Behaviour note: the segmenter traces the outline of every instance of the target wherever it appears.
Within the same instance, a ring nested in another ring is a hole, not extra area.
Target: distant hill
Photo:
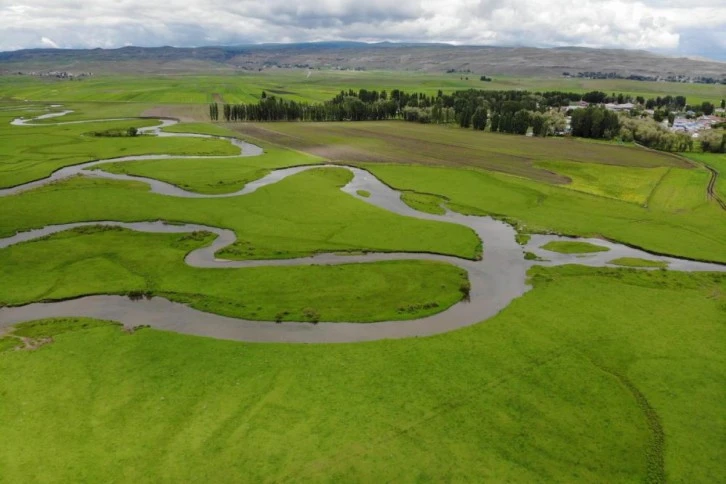
[[[447,44],[418,44],[338,42],[246,45],[229,47],[216,46],[192,48],[156,47],[127,47],[116,49],[69,50],[65,49],[32,49],[0,53],[0,73],[40,70],[58,70],[89,71],[97,73],[135,73],[170,72],[209,73],[284,67],[401,70],[432,72],[457,71],[491,75],[560,75],[564,72],[613,72],[619,75],[709,77],[726,80],[726,63],[711,60],[668,57],[641,50],[595,49],[571,47],[552,48],[467,46],[454,46]]]

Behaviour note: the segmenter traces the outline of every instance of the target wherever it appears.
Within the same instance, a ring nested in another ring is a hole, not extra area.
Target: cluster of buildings
[[[697,117],[695,111],[689,111],[676,115],[672,126],[668,125],[668,120],[663,120],[663,126],[674,132],[686,133],[697,139],[699,132],[710,129],[717,124],[726,122],[726,111],[722,108],[717,108],[714,115],[705,115]],[[633,103],[628,102],[623,104],[613,103],[602,104],[602,106],[611,111],[627,113],[640,106]],[[584,101],[580,101],[567,106],[567,111],[589,107],[590,103]],[[571,129],[570,124],[571,117],[567,116],[567,126],[565,132],[570,132]],[[654,114],[654,110],[646,108],[643,112],[652,116]]]
[[[637,107],[635,104],[629,102],[627,103],[618,104],[616,103],[608,103],[601,105],[609,110],[619,112],[628,112],[633,109]],[[591,104],[585,101],[578,101],[578,102],[571,104],[567,107],[568,110],[573,109],[587,108]]]
[[[688,112],[689,117],[683,116],[679,116],[675,118],[673,124],[670,129],[674,132],[686,133],[691,135],[692,137],[697,138],[700,132],[706,130],[711,129],[713,125],[726,122],[726,119],[720,117],[715,115],[702,116],[698,117],[691,117],[696,113]]]

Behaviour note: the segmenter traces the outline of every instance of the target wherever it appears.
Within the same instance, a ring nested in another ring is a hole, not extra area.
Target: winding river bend
[[[315,324],[304,322],[273,323],[232,318],[204,312],[158,297],[136,301],[123,296],[89,296],[65,301],[38,303],[0,309],[0,329],[25,321],[50,317],[81,316],[118,321],[128,326],[143,325],[188,334],[251,342],[325,343],[369,341],[382,339],[426,336],[446,332],[481,322],[495,315],[528,290],[525,271],[534,264],[547,265],[578,264],[601,267],[614,258],[631,257],[668,262],[670,270],[726,272],[726,266],[659,256],[619,244],[598,239],[582,239],[545,235],[534,235],[525,247],[516,244],[514,227],[490,217],[468,216],[448,211],[442,216],[415,211],[400,200],[400,192],[393,190],[368,172],[359,168],[339,165],[317,165],[279,169],[233,193],[218,195],[207,195],[186,191],[176,186],[150,178],[115,174],[89,169],[102,163],[169,158],[204,158],[199,156],[143,155],[93,161],[59,169],[47,178],[6,189],[0,189],[0,197],[12,195],[72,176],[79,175],[121,180],[132,180],[147,183],[153,192],[172,197],[202,198],[243,196],[302,171],[330,166],[351,170],[354,178],[341,190],[361,200],[403,216],[460,224],[471,228],[483,242],[485,253],[483,260],[473,261],[450,256],[421,253],[369,253],[362,255],[319,254],[311,257],[281,260],[228,261],[216,258],[214,254],[237,239],[234,231],[196,224],[172,225],[162,221],[130,223],[114,221],[82,222],[48,226],[0,239],[0,249],[72,228],[91,225],[107,225],[145,232],[179,233],[204,230],[218,235],[212,244],[189,253],[184,262],[194,267],[225,269],[246,267],[360,263],[402,259],[439,261],[457,265],[467,271],[471,285],[470,300],[460,302],[440,313],[419,319],[370,323],[324,322]],[[608,247],[610,251],[581,255],[552,253],[541,249],[541,245],[553,240],[582,240]],[[261,148],[237,139],[195,134],[163,132],[162,128],[176,124],[176,120],[164,119],[159,126],[140,129],[146,134],[174,137],[208,137],[225,139],[241,149],[240,156],[260,156],[263,152]],[[45,114],[31,120],[15,119],[12,124],[19,126],[32,126],[34,121],[62,116],[72,111]],[[533,262],[524,259],[524,251],[532,252],[547,260]],[[371,193],[367,198],[357,195],[359,189]],[[205,158],[235,158],[225,156]],[[95,121],[72,121],[76,123]]]

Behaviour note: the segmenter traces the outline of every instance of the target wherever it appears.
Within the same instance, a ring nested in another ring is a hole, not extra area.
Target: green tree
[[[472,117],[471,122],[472,126],[474,130],[484,130],[486,127],[488,114],[486,109],[482,107],[478,107],[475,111]]]
[[[490,125],[490,131],[495,132],[499,131],[500,125],[500,121],[501,117],[500,114],[496,113],[492,115],[492,117]]]
[[[469,128],[471,124],[473,113],[470,107],[466,106],[461,112],[459,116],[459,126],[463,128]]]
[[[522,135],[526,134],[530,124],[530,115],[529,111],[523,109],[516,112],[514,116],[512,128],[511,132]]]
[[[544,137],[548,135],[549,130],[548,121],[544,114],[536,113],[532,117],[531,122],[534,136]]]
[[[703,152],[720,153],[726,152],[726,132],[711,130],[712,131],[705,132],[701,134],[700,139],[701,148]]]

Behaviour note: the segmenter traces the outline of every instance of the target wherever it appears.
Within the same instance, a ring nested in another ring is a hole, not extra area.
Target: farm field
[[[567,176],[537,165],[542,162],[582,162],[631,167],[673,167],[688,168],[692,166],[687,161],[655,152],[647,152],[636,147],[601,143],[589,143],[571,139],[516,137],[494,133],[477,133],[457,128],[392,121],[380,122],[334,123],[231,123],[227,126],[243,135],[306,152],[338,162],[390,162],[413,164],[475,168],[498,171],[551,183],[564,183],[568,181]]]
[[[707,193],[712,174],[704,165],[726,174],[722,155],[672,156],[630,145],[523,137],[404,122],[212,124],[199,115],[211,99],[251,100],[262,90],[300,100],[324,99],[347,86],[380,88],[387,73],[335,73],[301,83],[296,70],[226,78],[219,76],[94,78],[68,84],[0,77],[2,96],[18,99],[0,102],[0,189],[43,179],[60,169],[99,159],[104,162],[22,191],[0,193],[0,375],[0,423],[0,482],[306,481],[335,482],[716,482],[723,481],[726,313],[726,213]],[[650,259],[604,254],[614,267],[590,267],[578,262],[601,247],[574,239],[545,245],[564,261],[560,266],[526,256],[531,233],[593,237],[648,250]],[[218,136],[243,139],[242,153],[226,139],[171,136],[91,136],[92,132],[159,126],[156,116],[173,112],[177,103],[187,103],[190,122],[166,123],[162,133]],[[458,77],[395,74],[390,85],[434,89],[466,83]],[[11,125],[12,120],[67,109],[74,112],[22,126]],[[243,322],[276,337],[267,339],[239,338]],[[694,260],[674,271],[659,254]],[[689,95],[712,95],[713,86],[687,85]],[[497,79],[491,88],[523,86],[522,79]],[[88,224],[44,235],[43,227],[76,223]],[[69,307],[103,312],[104,318],[66,311]],[[163,317],[178,317],[177,332],[159,323]],[[203,327],[239,323],[236,333]],[[625,83],[648,90],[668,83]],[[122,327],[126,313],[146,316]],[[142,160],[114,160],[129,155],[152,155]],[[159,229],[109,226],[121,222]],[[462,315],[470,318],[464,325],[448,319]],[[156,303],[164,311],[142,313]]]

